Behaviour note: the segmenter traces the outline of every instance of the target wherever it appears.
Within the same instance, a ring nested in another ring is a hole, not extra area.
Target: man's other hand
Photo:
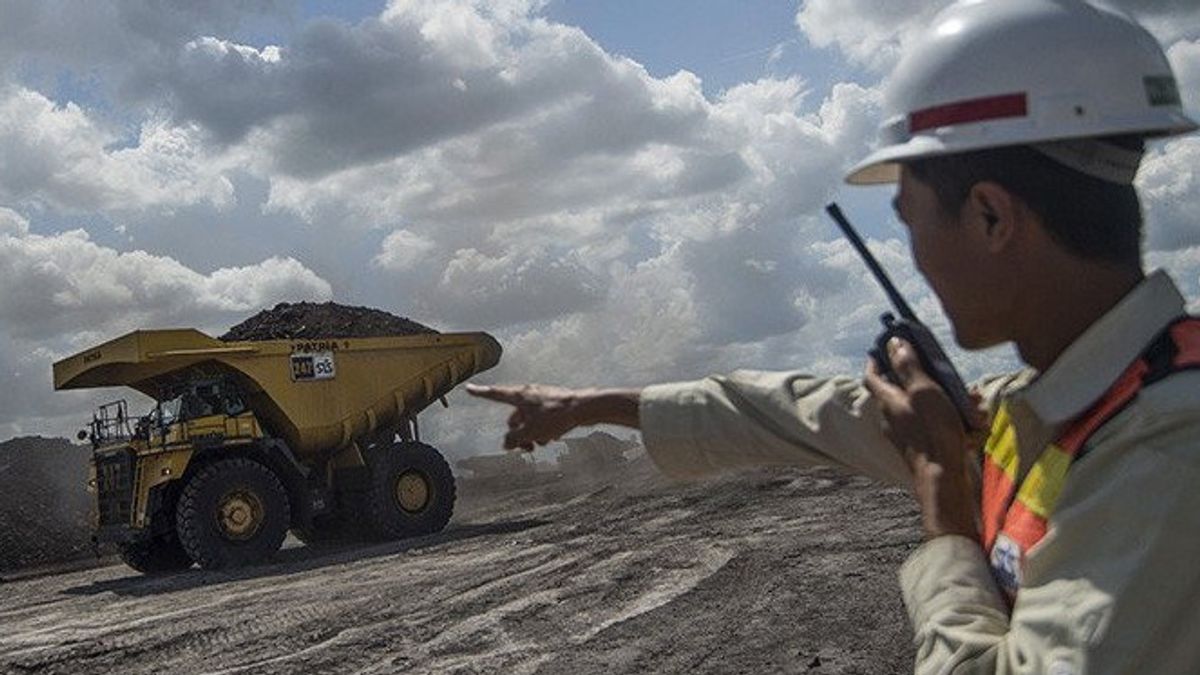
[[[926,536],[930,539],[951,533],[978,539],[978,494],[968,472],[968,459],[975,439],[968,435],[954,406],[947,395],[923,369],[912,346],[899,337],[888,342],[888,354],[897,382],[893,382],[884,377],[873,360],[867,364],[865,384],[878,401],[885,421],[885,432],[896,447],[902,451],[914,477],[914,486],[921,508]],[[984,426],[981,418],[976,426]]]

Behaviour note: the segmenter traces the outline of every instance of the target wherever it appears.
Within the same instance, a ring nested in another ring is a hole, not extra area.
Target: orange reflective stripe
[[[983,544],[986,549],[990,549],[993,545],[1003,523],[1008,506],[1008,495],[1012,494],[1013,484],[1003,470],[990,460],[985,464],[983,476],[983,496],[981,513],[983,530]]]
[[[1047,531],[1047,519],[1027,508],[1025,504],[1018,500],[1013,503],[1008,512],[1003,530],[1004,534],[1020,544],[1023,554],[1027,554],[1029,550],[1040,541]]]
[[[983,530],[983,540],[985,547],[990,549],[1003,524],[1006,511],[1015,488],[1014,483],[1018,459],[1015,440],[1015,431],[1012,426],[1006,403],[1002,402],[993,422],[985,448],[982,493],[983,497],[981,514]]]
[[[1073,455],[1086,443],[1087,439],[1115,413],[1125,406],[1137,393],[1142,387],[1143,377],[1149,369],[1144,359],[1139,359],[1122,374],[1103,397],[1090,409],[1072,423],[1060,437],[1058,444]]]

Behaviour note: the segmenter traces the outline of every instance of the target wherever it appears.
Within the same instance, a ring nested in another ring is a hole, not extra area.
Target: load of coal
[[[91,447],[76,445],[62,438],[22,437],[0,443],[0,573],[43,566],[91,556],[89,513],[90,501],[86,485]]]
[[[407,318],[394,315],[384,311],[365,307],[348,306],[330,302],[320,303],[301,302],[297,303],[280,303],[271,309],[265,310],[234,326],[218,339],[225,341],[253,341],[287,339],[323,339],[347,337],[385,337],[429,334],[439,332],[434,329]]]

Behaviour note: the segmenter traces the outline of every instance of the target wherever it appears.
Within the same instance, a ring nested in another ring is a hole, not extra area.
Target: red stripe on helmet
[[[1012,94],[968,100],[933,107],[913,112],[909,116],[910,133],[914,133],[928,129],[1003,118],[1023,117],[1028,114],[1027,96],[1023,93]]]

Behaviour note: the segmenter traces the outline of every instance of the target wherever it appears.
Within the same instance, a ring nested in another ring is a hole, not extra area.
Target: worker
[[[919,503],[925,540],[900,569],[901,592],[915,632],[917,673],[1200,673],[1200,395],[1200,321],[1186,317],[1184,299],[1165,272],[1142,272],[1140,202],[1133,183],[1147,140],[1195,130],[1183,111],[1175,78],[1159,44],[1133,20],[1079,0],[964,0],[945,9],[913,43],[889,81],[880,146],[848,173],[850,184],[897,182],[894,210],[907,227],[915,265],[938,297],[960,346],[972,350],[1013,342],[1026,369],[975,384],[979,408],[965,423],[943,391],[924,371],[911,345],[895,337],[885,345],[893,376],[869,361],[863,378],[816,378],[797,373],[744,372],[640,389],[571,390],[549,386],[471,387],[471,393],[515,406],[504,445],[531,450],[580,425],[607,423],[640,428],[650,457],[664,473],[685,477],[756,465],[833,465],[912,489]]]

